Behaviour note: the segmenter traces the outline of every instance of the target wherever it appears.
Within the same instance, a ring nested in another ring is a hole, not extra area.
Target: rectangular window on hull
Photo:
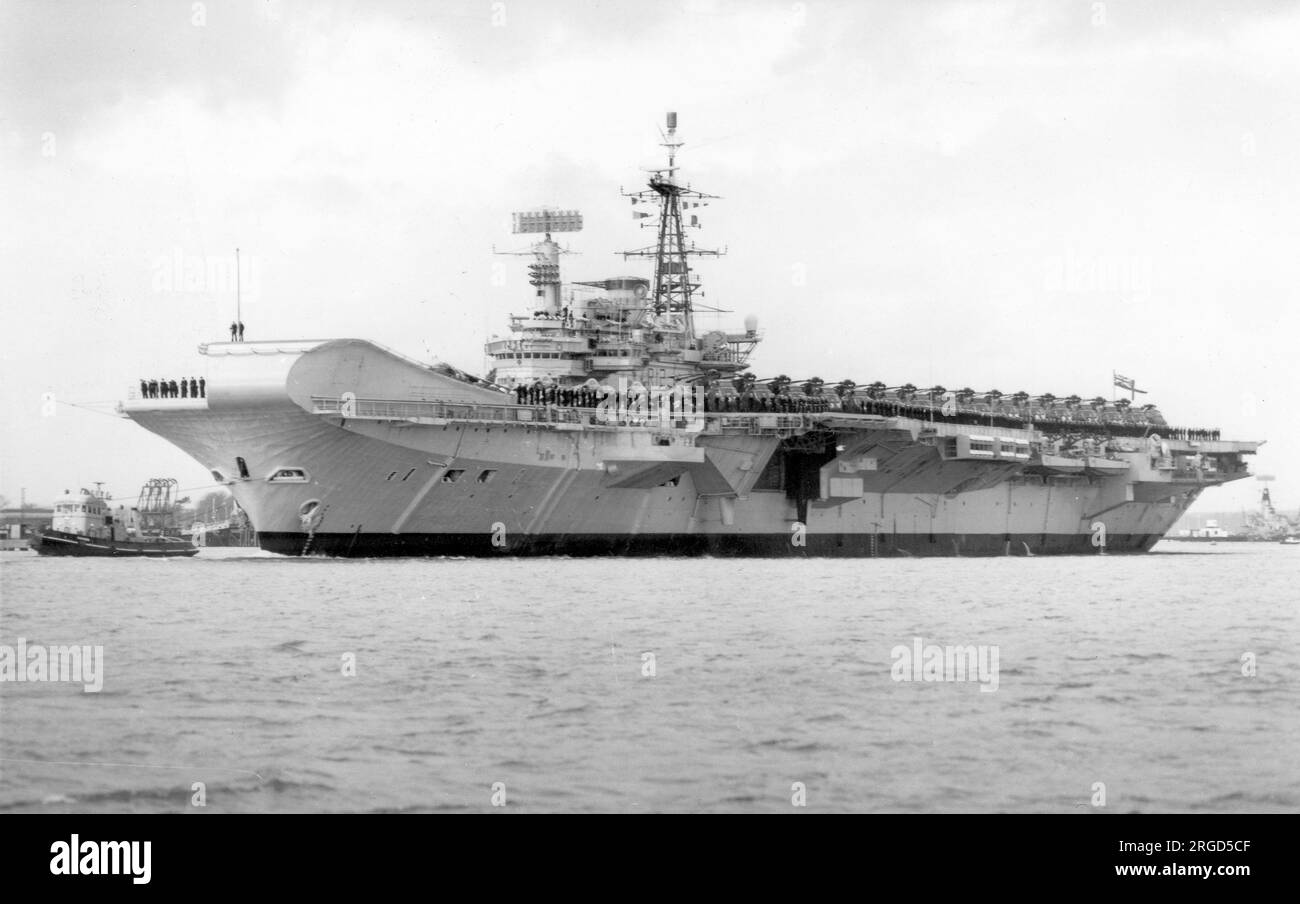
[[[464,469],[453,469],[447,471],[442,478],[442,483],[456,483],[464,473]]]
[[[249,470],[247,465],[245,459],[237,456],[236,461],[237,468],[240,478],[244,479],[248,479],[249,475]]]
[[[477,480],[479,483],[484,484],[488,483],[495,475],[496,471],[492,469],[485,469],[479,473]]]

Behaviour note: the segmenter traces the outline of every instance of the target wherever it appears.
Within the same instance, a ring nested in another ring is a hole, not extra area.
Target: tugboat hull
[[[111,540],[52,530],[42,532],[33,544],[33,548],[39,555],[60,556],[106,557],[139,557],[158,558],[189,557],[197,554],[198,548],[180,542],[157,540],[141,541]]]

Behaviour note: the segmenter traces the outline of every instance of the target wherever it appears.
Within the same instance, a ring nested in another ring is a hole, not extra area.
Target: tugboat
[[[68,491],[55,504],[51,528],[41,532],[32,545],[38,554],[60,556],[131,557],[169,558],[195,556],[199,548],[183,540],[175,526],[172,499],[176,484],[174,478],[148,480],[143,486],[136,506],[128,511],[120,504],[115,511],[111,508],[112,497],[104,492],[99,482],[93,491],[83,488],[75,495]]]

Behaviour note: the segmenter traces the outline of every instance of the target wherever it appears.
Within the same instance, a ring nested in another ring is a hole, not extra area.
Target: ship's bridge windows
[[[464,469],[450,469],[442,477],[441,482],[446,483],[455,483],[464,475]]]
[[[281,468],[274,471],[268,479],[271,482],[289,482],[300,483],[308,481],[308,476],[306,470],[299,468]]]

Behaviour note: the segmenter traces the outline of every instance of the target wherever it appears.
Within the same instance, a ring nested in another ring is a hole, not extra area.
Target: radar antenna
[[[516,234],[544,234],[543,240],[532,245],[527,252],[494,252],[499,254],[518,255],[531,255],[536,259],[529,266],[530,282],[536,289],[536,294],[542,301],[542,305],[549,313],[558,316],[562,310],[559,256],[570,252],[561,248],[552,238],[551,233],[582,231],[583,225],[582,214],[576,210],[558,210],[543,208],[538,210],[517,212],[512,215],[512,231]]]

